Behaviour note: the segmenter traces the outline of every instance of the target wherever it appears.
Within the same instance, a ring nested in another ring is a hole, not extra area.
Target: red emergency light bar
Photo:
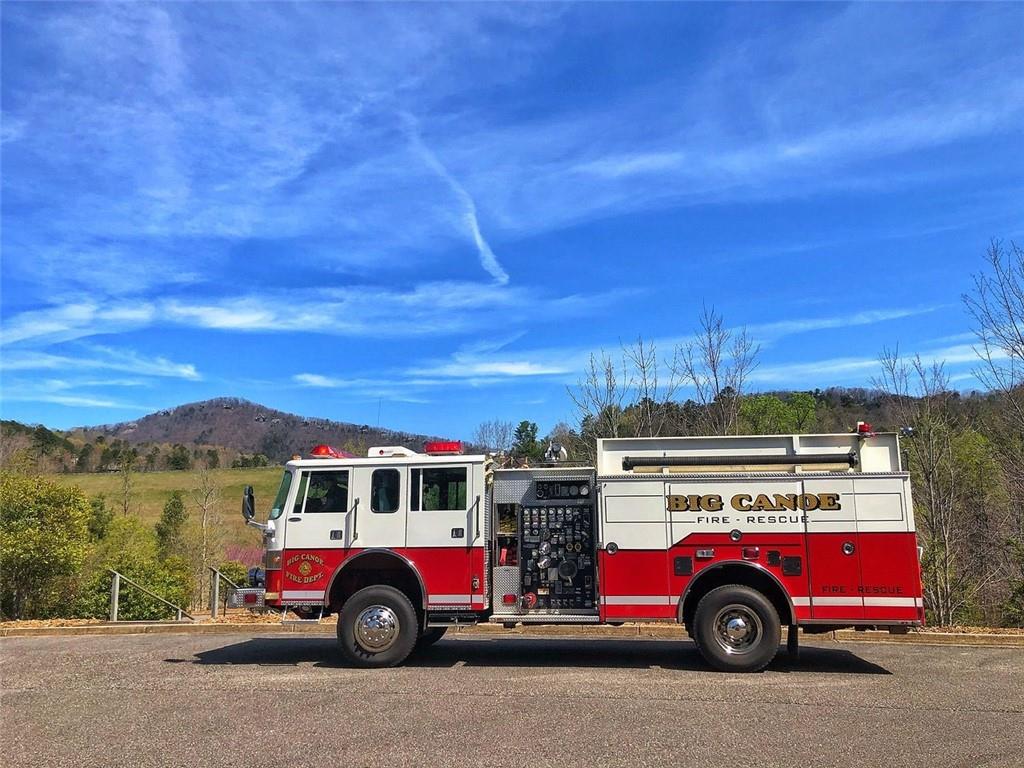
[[[315,446],[311,451],[310,456],[317,458],[332,458],[336,459],[347,458],[352,458],[353,454],[343,451],[339,451],[328,445],[323,444]]]
[[[461,441],[426,441],[424,444],[424,452],[432,455],[459,454],[463,453]]]

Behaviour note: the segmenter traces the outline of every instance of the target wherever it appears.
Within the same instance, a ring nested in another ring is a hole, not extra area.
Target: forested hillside
[[[374,444],[402,445],[419,450],[428,436],[286,413],[238,398],[218,398],[154,412],[135,421],[71,429],[65,432],[51,430],[42,425],[30,426],[7,420],[2,425],[4,443],[0,463],[18,462],[44,472],[94,472],[117,471],[127,459],[136,471],[187,470],[200,463],[212,468],[262,466],[282,463],[296,453],[306,453],[315,445],[324,443],[359,454]]]

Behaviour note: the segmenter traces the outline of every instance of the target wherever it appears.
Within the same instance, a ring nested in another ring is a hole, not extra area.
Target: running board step
[[[600,624],[600,617],[595,615],[539,614],[541,615],[492,615],[489,619],[489,623],[496,624],[502,624],[512,626],[516,624]]]
[[[428,618],[427,625],[428,628],[443,627],[468,626],[476,625],[480,623],[480,618],[475,615],[433,615]]]

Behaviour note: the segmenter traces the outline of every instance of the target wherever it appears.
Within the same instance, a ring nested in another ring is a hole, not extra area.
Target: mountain
[[[283,462],[296,453],[306,455],[314,445],[322,444],[363,454],[370,445],[402,445],[415,450],[422,450],[423,442],[434,437],[318,418],[306,417],[280,411],[243,399],[226,397],[186,404],[154,413],[130,422],[78,428],[70,431],[91,441],[101,434],[109,441],[116,439],[130,445],[147,444],[170,444],[219,446],[243,453],[262,453],[275,462]]]

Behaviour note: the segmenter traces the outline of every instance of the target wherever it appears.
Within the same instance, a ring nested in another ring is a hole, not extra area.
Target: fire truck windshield
[[[292,477],[291,472],[285,471],[278,491],[269,515],[269,519],[276,519],[280,517],[283,511],[288,494]]]

